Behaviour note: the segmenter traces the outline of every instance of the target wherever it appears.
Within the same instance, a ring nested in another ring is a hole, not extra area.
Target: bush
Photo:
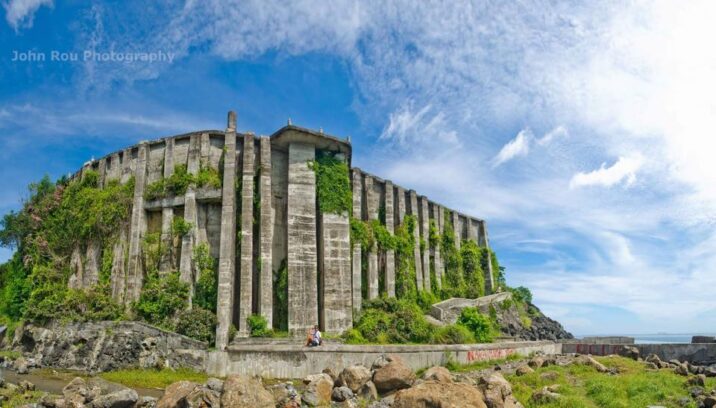
[[[212,312],[216,312],[217,298],[217,271],[215,259],[210,255],[208,245],[204,243],[194,248],[193,255],[193,260],[199,275],[195,287],[195,293],[193,299],[194,305]]]
[[[261,315],[257,314],[251,314],[247,319],[247,324],[249,328],[251,337],[270,337],[272,334],[272,330],[268,327],[268,323],[265,317]]]
[[[526,287],[520,286],[521,287],[513,288],[509,289],[515,302],[522,303],[532,303],[532,294],[530,290]]]
[[[187,304],[189,288],[187,283],[180,281],[178,272],[172,272],[164,276],[160,276],[155,273],[148,274],[146,281],[141,291],[139,300],[133,304],[133,308],[138,317],[149,323],[172,331],[174,327],[172,320]]]
[[[458,324],[449,325],[438,328],[434,333],[432,338],[432,342],[438,344],[467,344],[475,342],[475,338],[468,328]]]
[[[440,300],[436,294],[431,292],[425,291],[418,291],[417,302],[418,306],[420,307],[423,312],[427,312],[431,310],[432,305],[439,302]]]
[[[364,339],[373,343],[391,343],[395,344],[408,343],[425,343],[430,342],[432,327],[426,320],[421,309],[415,304],[406,300],[397,300],[393,298],[382,298],[366,302],[355,327]]]
[[[199,171],[196,177],[196,185],[199,187],[205,187],[205,186],[216,189],[222,187],[222,181],[218,170],[217,170],[212,167],[202,167]]]
[[[194,307],[193,309],[181,311],[177,316],[177,322],[175,328],[176,332],[198,340],[212,344],[215,340],[216,326],[217,322],[215,314],[208,310],[198,307]]]
[[[461,313],[458,319],[457,324],[464,326],[472,333],[476,341],[483,343],[491,342],[497,334],[494,321],[487,316],[481,314],[477,308],[464,308]]]

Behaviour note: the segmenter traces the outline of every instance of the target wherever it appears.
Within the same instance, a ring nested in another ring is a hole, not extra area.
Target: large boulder
[[[487,408],[483,398],[483,394],[476,387],[462,383],[450,383],[431,381],[426,381],[407,389],[401,390],[396,393],[392,408]]]
[[[125,389],[116,392],[100,396],[93,400],[90,405],[91,408],[127,408],[134,407],[137,402],[139,397],[136,391],[132,389]]]
[[[219,408],[221,398],[220,393],[205,386],[198,386],[188,394],[185,400],[188,407],[197,408]]]
[[[340,386],[332,389],[332,399],[335,401],[340,402],[351,399],[355,396],[351,389],[345,386]]]
[[[499,373],[493,373],[488,375],[480,377],[478,381],[478,386],[481,390],[483,392],[486,404],[490,408],[505,408],[505,401],[509,399],[512,395],[512,391],[511,384]]]
[[[371,378],[371,371],[367,368],[361,365],[354,365],[345,368],[338,377],[338,382],[341,384],[346,386],[351,389],[354,393],[359,391]]]
[[[322,373],[308,376],[303,380],[306,385],[302,398],[303,401],[310,406],[318,406],[326,404],[330,404],[331,400],[334,383],[330,375]]]
[[[272,394],[264,389],[260,381],[254,378],[242,375],[231,375],[225,381],[223,387],[223,393],[220,400],[222,406],[226,407],[249,408],[275,408],[275,403]]]
[[[162,397],[157,403],[156,408],[173,408],[183,406],[186,404],[186,397],[200,384],[188,381],[179,381],[170,385],[166,388]]]
[[[428,369],[423,373],[422,378],[424,380],[432,380],[440,382],[452,382],[452,377],[450,371],[444,367],[439,366],[435,366]]]
[[[391,355],[387,358],[389,362],[384,366],[375,370],[373,377],[373,382],[380,393],[384,393],[411,387],[416,378],[415,374],[404,362],[400,357]]]
[[[92,401],[102,393],[99,387],[89,387],[85,380],[79,377],[76,377],[65,386],[62,391],[65,401],[70,406],[81,406]]]
[[[592,357],[588,355],[579,355],[575,360],[576,363],[582,365],[590,366],[594,368],[599,372],[605,373],[609,371],[606,366],[597,361]]]

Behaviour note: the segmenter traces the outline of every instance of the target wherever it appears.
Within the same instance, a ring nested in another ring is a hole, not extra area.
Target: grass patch
[[[16,407],[20,407],[25,405],[34,403],[38,402],[41,397],[47,393],[40,391],[32,391],[26,392],[22,394],[12,394],[9,390],[5,389],[0,389],[0,394],[8,399],[2,402],[2,407],[12,408]]]
[[[143,369],[126,369],[101,373],[100,377],[106,380],[122,384],[129,387],[153,388],[162,389],[175,382],[185,380],[199,383],[203,383],[209,378],[207,374],[188,369],[182,368],[174,370],[166,368],[161,370]]]
[[[527,407],[543,407],[566,408],[576,407],[617,408],[642,407],[653,405],[660,405],[668,407],[684,407],[678,401],[686,396],[691,403],[685,407],[696,407],[695,403],[688,396],[689,387],[685,385],[686,377],[675,375],[671,369],[647,370],[643,363],[620,357],[603,357],[596,359],[608,367],[616,367],[620,374],[612,375],[597,372],[593,367],[573,364],[565,367],[551,366],[540,368],[533,373],[522,376],[511,375],[506,378],[513,384],[513,392],[517,399]],[[537,404],[530,401],[532,393],[552,384],[559,384],[562,397],[559,401],[543,404]],[[544,379],[539,375],[546,372],[555,372],[556,379]],[[708,378],[706,385],[707,390],[716,386],[716,379]]]
[[[0,350],[0,358],[14,360],[22,356],[23,355],[19,352],[10,350]]]
[[[515,361],[529,358],[519,354],[511,354],[506,357],[501,359],[497,359],[489,360],[479,361],[465,365],[462,365],[453,363],[446,367],[451,371],[454,372],[463,372],[476,371],[488,368],[511,361]]]

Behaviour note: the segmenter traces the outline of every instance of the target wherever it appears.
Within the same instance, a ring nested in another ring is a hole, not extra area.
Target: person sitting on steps
[[[317,324],[313,328],[309,329],[306,346],[313,347],[314,347],[322,345],[322,340],[321,333]]]

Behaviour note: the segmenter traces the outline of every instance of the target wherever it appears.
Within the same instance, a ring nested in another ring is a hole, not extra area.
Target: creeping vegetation
[[[352,193],[348,166],[344,160],[340,160],[332,153],[323,151],[319,151],[315,160],[309,163],[315,172],[316,176],[316,186],[319,208],[322,213],[345,214],[349,214],[352,207]]]

